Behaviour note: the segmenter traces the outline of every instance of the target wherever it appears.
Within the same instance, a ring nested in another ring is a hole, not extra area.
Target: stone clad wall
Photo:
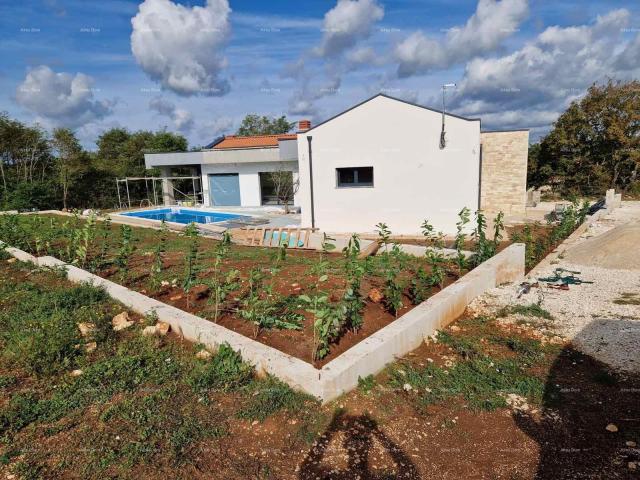
[[[494,214],[502,210],[505,215],[521,215],[525,213],[526,195],[526,186],[529,134],[528,130],[518,130],[520,131],[486,132],[481,132],[481,165],[480,206],[485,213]]]

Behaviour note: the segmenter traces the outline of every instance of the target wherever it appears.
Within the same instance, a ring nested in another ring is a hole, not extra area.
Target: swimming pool
[[[133,217],[155,220],[180,223],[182,224],[197,223],[205,224],[216,223],[243,217],[246,215],[233,214],[202,210],[197,210],[175,207],[122,213],[122,215]]]

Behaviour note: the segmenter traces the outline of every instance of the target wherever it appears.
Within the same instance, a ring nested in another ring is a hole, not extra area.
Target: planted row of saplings
[[[230,313],[251,323],[255,337],[264,329],[302,330],[306,312],[313,316],[313,360],[323,359],[347,331],[359,332],[364,322],[364,311],[370,295],[363,294],[364,277],[379,277],[379,299],[387,312],[396,317],[407,301],[415,305],[424,301],[435,291],[442,289],[447,276],[457,277],[494,255],[503,236],[502,213],[495,218],[492,239],[487,239],[487,218],[480,212],[475,213],[475,225],[469,237],[471,213],[466,207],[460,212],[454,246],[456,253],[452,259],[443,255],[444,237],[426,220],[421,227],[427,249],[417,268],[407,274],[407,270],[415,259],[403,253],[400,246],[391,240],[393,234],[385,223],[379,223],[376,228],[383,253],[376,258],[360,258],[360,237],[354,234],[343,250],[338,272],[328,267],[329,254],[335,250],[334,239],[325,235],[318,261],[313,268],[319,273],[313,287],[298,295],[282,295],[274,288],[288,256],[286,241],[274,250],[269,267],[254,267],[244,273],[227,265],[233,247],[229,234],[225,233],[222,240],[214,244],[211,259],[203,261],[202,238],[196,224],[189,224],[181,234],[187,245],[181,279],[174,279],[171,285],[178,286],[178,280],[188,303],[195,301],[193,293],[204,286],[213,312],[209,318],[216,323],[222,314]],[[118,235],[114,236],[114,229],[108,216],[100,221],[93,215],[84,220],[76,214],[62,222],[50,217],[6,215],[0,217],[0,238],[9,244],[38,255],[51,255],[93,272],[115,269],[115,278],[124,285],[130,281],[130,265],[136,249],[133,229],[127,225],[120,225]],[[171,253],[168,248],[170,233],[164,221],[154,235],[150,262],[146,263],[149,290],[156,293],[169,284],[166,279],[166,258]],[[470,239],[474,244],[474,254],[468,259],[463,249]],[[336,299],[335,282],[328,282],[330,274],[343,282]]]

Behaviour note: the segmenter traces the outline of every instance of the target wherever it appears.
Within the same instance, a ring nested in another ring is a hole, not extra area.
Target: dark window
[[[352,168],[340,168],[336,169],[337,173],[337,187],[373,187],[373,167],[354,167]]]
[[[289,171],[277,171],[275,172],[259,172],[259,176],[261,193],[261,201],[262,205],[283,205],[286,200],[290,205],[293,201],[293,197],[295,190],[293,179],[293,172]]]

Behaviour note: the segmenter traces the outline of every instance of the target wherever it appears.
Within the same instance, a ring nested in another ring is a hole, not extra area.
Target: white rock
[[[83,371],[81,369],[77,369],[70,372],[70,375],[74,377],[78,377],[78,376],[82,375]]]
[[[606,430],[610,432],[614,433],[618,431],[618,427],[614,424],[611,423],[606,426]]]
[[[165,280],[164,280],[162,281],[161,281],[160,285],[163,286],[169,286],[170,284],[171,283]]]
[[[7,263],[14,263],[18,260],[17,259],[12,257],[13,258],[9,258],[7,261]]]
[[[161,336],[165,336],[169,332],[171,327],[169,323],[165,322],[159,321],[155,326],[157,333]]]
[[[90,342],[85,345],[85,349],[87,353],[91,353],[96,350],[97,346],[97,343],[95,342]]]
[[[505,401],[513,410],[520,411],[528,411],[530,407],[527,402],[526,398],[516,394],[510,393],[505,396]]]
[[[142,334],[144,336],[153,336],[157,334],[158,334],[158,332],[156,327],[155,325],[153,326],[148,326],[143,329]]]
[[[626,446],[632,448],[637,446],[636,442],[634,441],[626,441]]]
[[[406,383],[403,385],[403,389],[408,392],[409,391],[411,391],[413,389],[411,385],[407,383]]]
[[[208,351],[204,349],[199,351],[195,354],[196,358],[203,360],[209,360],[212,356],[212,354]]]
[[[91,335],[95,330],[95,325],[91,323],[86,322],[82,322],[77,324],[78,328],[80,331],[82,337],[87,337]]]
[[[113,317],[112,321],[113,331],[120,331],[130,327],[134,324],[129,318],[128,312],[125,311]]]

